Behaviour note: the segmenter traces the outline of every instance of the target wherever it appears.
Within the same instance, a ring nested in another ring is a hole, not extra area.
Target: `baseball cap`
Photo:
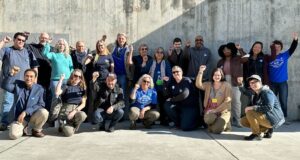
[[[261,77],[258,75],[254,75],[256,74],[252,75],[249,77],[247,79],[248,82],[253,79],[255,79],[261,82]]]

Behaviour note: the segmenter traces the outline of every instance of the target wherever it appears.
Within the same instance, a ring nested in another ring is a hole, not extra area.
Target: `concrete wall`
[[[284,48],[287,49],[291,42],[291,34],[293,31],[300,32],[299,26],[300,22],[300,1],[296,0],[283,1],[279,0],[173,0],[67,0],[28,0],[24,1],[20,0],[0,0],[0,31],[11,33],[18,31],[29,31],[33,33],[38,33],[45,31],[52,33],[54,36],[54,41],[61,37],[55,36],[57,34],[69,35],[69,41],[74,47],[76,40],[82,40],[86,41],[88,47],[94,49],[95,43],[103,34],[107,34],[109,43],[114,43],[117,32],[124,32],[128,34],[130,43],[134,44],[135,48],[141,43],[148,43],[152,52],[155,47],[162,46],[168,49],[174,37],[181,37],[184,41],[189,39],[193,40],[196,35],[200,34],[204,36],[205,44],[213,52],[215,61],[218,59],[217,52],[218,46],[224,43],[231,41],[239,43],[248,51],[254,41],[258,40],[263,42],[265,47],[265,53],[269,53],[269,45],[272,40],[279,39],[284,42]],[[297,49],[295,55],[291,58],[289,66],[289,117],[295,119],[299,117],[298,108],[300,101],[297,93],[300,89],[299,81],[300,73],[299,69],[300,65],[299,60],[299,50]]]

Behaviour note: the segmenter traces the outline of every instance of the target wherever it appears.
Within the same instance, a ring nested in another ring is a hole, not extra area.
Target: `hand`
[[[162,78],[164,81],[169,81],[169,77],[165,76]]]
[[[186,47],[190,47],[191,45],[191,41],[189,40],[187,40],[185,44]]]
[[[199,68],[199,72],[203,72],[202,73],[206,70],[206,65],[201,65]]]
[[[106,111],[107,114],[112,114],[114,109],[111,105]]]
[[[13,66],[11,70],[11,75],[14,76],[20,72],[20,67],[16,66]]]
[[[92,76],[93,76],[92,80],[95,81],[96,81],[96,80],[99,76],[99,72],[95,71],[97,72],[93,72]]]
[[[145,112],[145,108],[143,108],[140,112],[139,119],[143,119],[144,117]]]
[[[143,63],[146,63],[148,60],[148,56],[147,55],[142,57],[143,59]]]
[[[214,109],[210,109],[212,110],[208,110],[206,113],[206,114],[213,113],[211,114],[216,113],[216,110]]]
[[[241,47],[240,44],[235,44],[235,45],[238,50],[242,48]]]
[[[23,124],[24,118],[26,117],[26,113],[24,110],[18,117],[17,121],[21,124]]]
[[[140,88],[140,85],[139,84],[135,84],[134,89],[136,90]]]
[[[72,120],[77,112],[78,111],[74,110],[70,112],[67,117],[69,119],[67,120]]]
[[[3,40],[4,43],[8,43],[13,40],[12,39],[12,38],[8,36],[5,36]]]
[[[49,38],[47,42],[47,43],[51,43],[53,39],[54,38],[50,37]]]
[[[242,85],[243,81],[243,77],[237,77],[237,81],[239,85]]]
[[[297,32],[293,32],[292,35],[292,36],[294,40],[298,40],[298,33]]]
[[[60,80],[64,80],[65,76],[65,74],[61,74],[60,76]]]
[[[245,113],[249,111],[255,109],[251,106],[247,106],[245,109]]]
[[[173,49],[174,49],[173,46],[171,46],[168,51],[168,55],[171,56]]]
[[[26,35],[24,36],[27,36],[28,37],[31,33],[27,31],[22,32]]]

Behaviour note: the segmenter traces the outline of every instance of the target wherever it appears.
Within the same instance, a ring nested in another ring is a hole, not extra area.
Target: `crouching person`
[[[274,93],[270,90],[268,86],[263,86],[262,84],[261,77],[257,75],[252,75],[247,79],[250,87],[254,93],[251,98],[250,105],[245,108],[246,115],[241,120],[241,124],[246,127],[251,128],[252,134],[243,138],[246,140],[262,140],[261,133],[264,133],[264,138],[272,138],[273,129],[277,128],[282,125],[285,121],[283,113],[281,109],[280,104],[277,98]]]
[[[214,69],[211,76],[212,82],[203,82],[202,84],[202,79],[203,73],[207,66],[201,65],[199,69],[199,72],[197,76],[196,82],[196,86],[200,89],[205,91],[204,104],[205,109],[204,120],[205,122],[208,126],[208,131],[214,133],[219,134],[224,131],[228,131],[231,130],[230,118],[231,96],[231,88],[230,84],[225,81],[224,73],[223,73],[222,69],[218,68]]]
[[[97,108],[95,112],[95,123],[99,124],[99,130],[101,131],[114,132],[116,124],[118,123],[123,116],[124,112],[123,109],[125,106],[124,97],[122,88],[119,87],[117,83],[117,76],[113,73],[109,73],[106,79],[106,82],[99,85],[100,90],[97,94],[96,101],[95,105]],[[110,123],[107,129],[105,127],[105,123],[110,119]]]
[[[82,111],[81,110],[85,107],[87,98],[86,95],[86,86],[85,81],[83,76],[83,72],[79,69],[75,69],[71,74],[66,86],[63,88],[61,88],[64,79],[64,75],[61,75],[60,79],[56,87],[56,95],[57,97],[61,95],[62,102],[63,104],[58,115],[59,127],[58,131],[63,132],[65,136],[69,137],[73,135],[79,128],[82,122],[86,119],[87,115]]]
[[[129,118],[131,121],[130,129],[136,129],[136,122],[139,118],[142,121],[145,128],[150,129],[153,123],[154,122],[158,119],[160,115],[158,111],[156,110],[157,100],[157,93],[155,89],[152,87],[154,87],[153,80],[150,75],[146,74],[142,75],[144,76],[141,76],[134,88],[130,96],[130,98],[133,102],[132,106],[130,109],[129,114]]]
[[[13,104],[14,122],[10,124],[9,135],[9,139],[17,139],[24,135],[28,135],[27,127],[29,123],[32,127],[32,136],[37,137],[45,137],[44,133],[42,132],[42,128],[48,118],[48,111],[44,108],[45,104],[43,99],[43,95],[44,91],[43,87],[36,83],[37,77],[37,72],[32,69],[27,69],[24,73],[24,81],[16,80],[15,81],[14,76],[20,71],[20,67],[13,67],[11,71],[9,76],[4,79],[2,86],[5,90],[14,94],[14,106]]]

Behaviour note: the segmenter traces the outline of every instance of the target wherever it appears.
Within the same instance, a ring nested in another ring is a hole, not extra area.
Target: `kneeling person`
[[[85,107],[87,98],[86,95],[86,87],[84,78],[83,73],[80,69],[75,69],[71,74],[66,86],[62,89],[61,87],[64,79],[64,75],[61,75],[60,79],[56,87],[56,95],[57,97],[61,95],[62,102],[63,104],[60,110],[58,118],[59,122],[59,132],[63,132],[67,137],[72,136],[79,128],[81,124],[86,118],[88,116],[81,110]]]
[[[14,117],[14,121],[11,125],[9,131],[9,139],[17,139],[24,135],[28,135],[27,127],[29,123],[33,127],[32,132],[32,136],[37,137],[44,137],[44,134],[42,132],[42,128],[48,118],[48,110],[44,109],[45,105],[43,98],[44,91],[43,87],[36,83],[37,77],[37,72],[32,69],[27,69],[24,73],[24,81],[15,80],[14,76],[19,72],[20,68],[18,67],[13,67],[11,71],[9,76],[4,79],[2,86],[5,90],[14,94],[14,104],[13,108]]]
[[[264,133],[264,138],[272,138],[273,129],[278,127],[282,125],[285,121],[283,113],[281,109],[280,104],[277,98],[274,93],[270,90],[268,86],[263,86],[261,79],[258,75],[253,75],[248,78],[248,82],[251,89],[254,93],[251,98],[250,105],[245,108],[246,115],[241,120],[241,124],[246,127],[251,128],[252,132],[250,136],[245,137],[245,140],[261,140],[261,133]]]
[[[109,73],[106,79],[105,83],[100,84],[100,89],[97,95],[95,106],[97,106],[97,108],[95,112],[95,122],[100,124],[99,125],[99,130],[105,130],[108,132],[112,132],[115,130],[115,126],[123,116],[124,112],[122,108],[124,108],[125,107],[123,91],[116,83],[117,82],[117,78],[115,74],[113,73]],[[108,129],[105,129],[105,124],[107,120],[110,120],[110,123]]]

